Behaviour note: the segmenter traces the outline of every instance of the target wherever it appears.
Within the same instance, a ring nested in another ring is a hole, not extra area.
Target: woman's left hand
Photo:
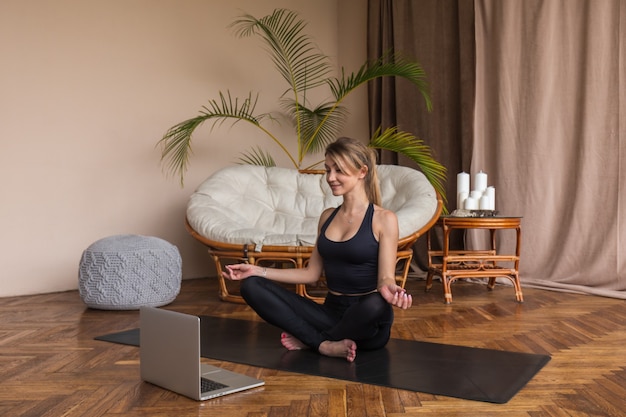
[[[412,296],[407,293],[405,289],[395,284],[383,285],[379,290],[380,293],[387,302],[392,305],[402,309],[409,309],[412,305]]]
[[[225,271],[222,271],[222,276],[227,279],[235,281],[242,280],[251,276],[255,274],[255,268],[259,268],[249,264],[233,264],[225,266]]]

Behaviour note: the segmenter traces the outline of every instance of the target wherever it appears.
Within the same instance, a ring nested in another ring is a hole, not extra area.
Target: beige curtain
[[[485,170],[496,187],[497,207],[502,214],[523,216],[522,258],[520,268],[522,284],[626,298],[626,220],[626,68],[626,0],[529,0],[521,1],[475,0],[476,59],[475,139],[471,166],[472,171]]]
[[[407,94],[408,89],[390,82],[387,94],[383,84],[372,90],[372,124],[396,124],[424,138],[449,170],[448,197],[454,209],[457,172],[485,170],[496,189],[496,205],[501,214],[523,216],[521,274],[522,285],[588,293],[626,299],[626,19],[626,0],[393,0],[370,0],[370,58],[390,43],[400,50],[409,50],[425,67],[431,83],[435,107],[432,113],[423,112],[418,98]],[[500,250],[510,251],[514,242],[513,235],[504,234]],[[479,238],[472,234],[466,243],[470,246],[480,245]]]

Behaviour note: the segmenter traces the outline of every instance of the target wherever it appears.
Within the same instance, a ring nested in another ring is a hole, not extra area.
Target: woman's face
[[[359,181],[364,178],[366,173],[366,168],[361,168],[360,170],[350,169],[351,167],[344,163],[342,165],[344,169],[336,163],[333,159],[328,156],[326,156],[325,162],[326,180],[332,191],[335,196],[343,195],[355,188],[359,183],[362,187],[362,181]]]

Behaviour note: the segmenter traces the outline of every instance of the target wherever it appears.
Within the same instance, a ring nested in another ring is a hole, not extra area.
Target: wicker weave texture
[[[84,303],[91,308],[113,310],[122,310],[137,309],[141,306],[161,306],[171,303],[179,293],[182,276],[182,260],[177,247],[160,238],[136,235],[116,235],[97,240],[82,253],[79,269],[79,293]]]

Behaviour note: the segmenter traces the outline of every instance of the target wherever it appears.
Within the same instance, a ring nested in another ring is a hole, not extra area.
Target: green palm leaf
[[[380,128],[375,132],[368,145],[375,149],[383,149],[403,154],[415,162],[442,198],[444,203],[444,213],[447,213],[446,205],[447,201],[445,192],[446,168],[438,162],[432,157],[431,150],[422,140],[409,133],[397,130],[397,127],[391,127],[382,132]]]
[[[429,88],[424,70],[418,63],[411,61],[400,55],[396,54],[388,54],[372,62],[365,63],[357,72],[346,76],[343,68],[341,78],[330,78],[328,81],[332,92],[336,100],[340,101],[351,92],[358,87],[370,81],[384,77],[397,77],[406,79],[415,85],[425,100],[428,111],[432,110],[432,103],[429,94]]]
[[[256,147],[248,151],[243,152],[238,160],[241,164],[252,165],[256,165],[270,167],[275,167],[276,164],[273,158],[268,152],[264,151],[259,147]]]
[[[304,91],[324,84],[326,75],[330,73],[331,67],[327,56],[319,52],[309,36],[303,33],[306,23],[298,18],[297,13],[283,9],[276,9],[271,15],[258,19],[253,16],[246,14],[237,19],[231,24],[238,36],[243,37],[258,35],[264,40],[274,64],[281,75],[288,83],[296,95]]]
[[[209,100],[208,104],[202,107],[200,115],[177,124],[170,128],[157,144],[161,146],[161,158],[166,168],[171,172],[177,173],[180,177],[181,185],[184,184],[184,173],[186,172],[192,148],[191,143],[194,132],[205,122],[209,120],[213,121],[212,128],[229,120],[234,124],[241,122],[247,122],[261,129],[275,142],[280,146],[291,159],[296,167],[296,162],[281,142],[261,125],[261,121],[272,116],[268,114],[254,114],[258,97],[253,97],[251,93],[246,99],[233,98],[229,91],[226,96],[220,91],[220,99]]]
[[[161,146],[161,160],[163,165],[169,172],[176,173],[180,176],[181,187],[184,183],[184,174],[187,170],[190,152],[192,154],[191,143],[192,133],[207,119],[203,117],[199,116],[184,121],[170,128],[163,137],[157,144]]]
[[[343,126],[348,113],[344,107],[338,106],[334,103],[329,102],[322,104],[311,110],[303,107],[300,108],[300,119],[302,122],[302,153],[301,157],[308,153],[315,153],[323,151],[327,145],[336,139],[340,130]]]
[[[303,105],[299,105],[292,100],[282,100],[283,107],[287,113],[294,121],[300,120],[299,150],[299,161],[301,162],[306,154],[321,152],[330,143],[336,139],[338,134],[345,123],[348,112],[343,106],[337,106],[337,102],[328,102],[322,103],[314,108],[309,108]]]
[[[305,104],[307,90],[324,85],[326,81],[326,76],[331,70],[328,57],[320,52],[307,34],[302,33],[307,24],[298,17],[297,13],[283,9],[276,9],[271,15],[258,19],[248,13],[231,23],[239,37],[259,35],[266,45],[271,58],[280,75],[285,79],[289,86],[283,95],[291,95],[296,108]],[[296,109],[295,116],[296,132],[298,148],[299,162],[303,161],[302,156],[307,153],[307,147],[303,145],[300,114]]]

